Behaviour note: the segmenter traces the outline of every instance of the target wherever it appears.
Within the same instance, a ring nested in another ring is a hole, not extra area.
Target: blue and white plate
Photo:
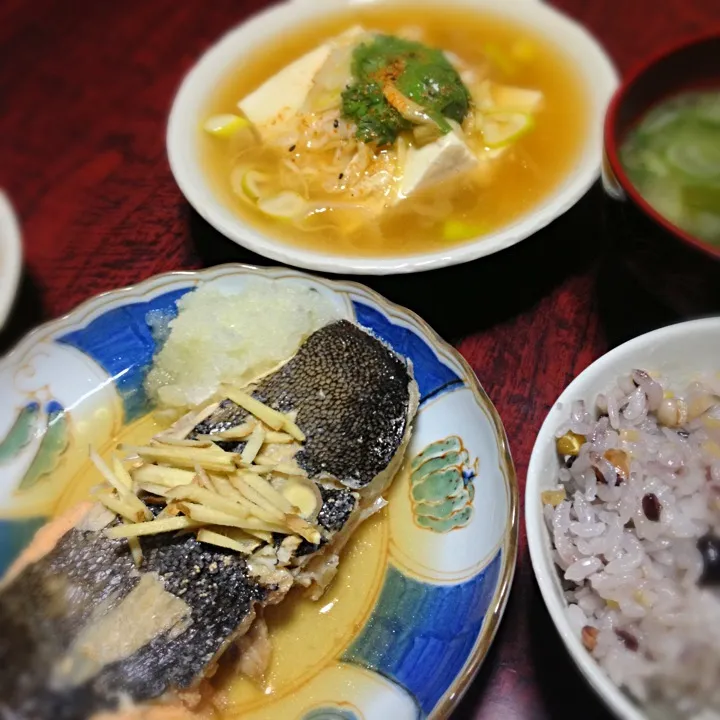
[[[422,397],[406,461],[392,488],[387,509],[363,526],[346,550],[338,577],[318,604],[298,596],[283,604],[269,617],[274,653],[266,689],[259,689],[242,678],[227,682],[218,690],[230,716],[251,720],[335,720],[444,718],[450,714],[488,652],[507,599],[515,566],[518,534],[518,487],[502,423],[467,363],[417,316],[355,283],[326,281],[289,270],[227,265],[200,272],[167,274],[88,301],[69,315],[33,331],[0,365],[0,567],[3,571],[45,520],[82,499],[87,483],[89,444],[106,450],[119,441],[147,432],[153,420],[143,384],[157,347],[145,318],[150,310],[174,311],[177,299],[204,283],[230,293],[252,279],[311,287],[331,300],[342,314],[375,334],[412,362]]]

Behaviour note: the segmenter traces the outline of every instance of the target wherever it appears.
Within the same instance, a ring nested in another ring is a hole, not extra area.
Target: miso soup
[[[696,238],[720,246],[720,90],[687,92],[666,100],[648,112],[626,139],[621,149],[621,161],[631,180],[645,200],[661,215],[675,225]]]

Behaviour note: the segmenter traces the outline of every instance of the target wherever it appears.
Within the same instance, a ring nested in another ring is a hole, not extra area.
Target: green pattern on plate
[[[325,707],[312,710],[304,715],[302,720],[359,720],[358,716],[353,711],[346,709]]]
[[[22,491],[30,489],[42,479],[50,474],[57,468],[62,456],[69,446],[69,415],[59,403],[51,401],[47,406],[46,428],[36,454],[18,486],[18,490]]]
[[[451,436],[442,440],[432,442],[416,455],[411,464],[412,471],[410,479],[411,499],[415,521],[419,527],[439,533],[445,533],[465,526],[470,522],[473,512],[472,505],[475,493],[473,481],[477,474],[477,469],[469,465],[469,455],[459,436]]]
[[[20,410],[14,423],[5,436],[0,442],[0,463],[8,462],[18,455],[21,450],[31,442],[40,412],[40,405],[36,402],[30,402]]]

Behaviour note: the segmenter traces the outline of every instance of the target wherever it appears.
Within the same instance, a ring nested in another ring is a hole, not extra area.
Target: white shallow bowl
[[[0,189],[0,328],[1,330],[9,315],[18,287],[21,274],[22,260],[22,252],[21,235],[18,221],[8,198]]]
[[[617,85],[617,74],[609,58],[600,45],[582,26],[548,5],[534,0],[452,0],[453,6],[468,7],[509,19],[521,26],[529,26],[560,48],[583,80],[589,98],[591,123],[581,153],[572,170],[554,193],[519,220],[485,236],[443,250],[407,256],[362,257],[318,252],[289,245],[263,233],[242,219],[219,199],[208,181],[199,156],[199,125],[210,95],[229,70],[239,65],[258,50],[297,27],[351,7],[373,3],[400,4],[409,0],[289,0],[260,13],[229,32],[205,53],[184,79],[172,107],[167,134],[167,149],[172,172],[183,194],[202,217],[227,237],[250,250],[283,263],[325,272],[363,274],[384,274],[416,272],[470,261],[510,247],[541,229],[572,207],[598,178],[602,155],[602,124],[607,104]],[[414,0],[412,4],[438,5],[441,0]]]
[[[555,433],[568,416],[572,402],[581,399],[589,403],[600,393],[608,389],[619,376],[635,368],[661,372],[679,383],[690,381],[696,372],[720,370],[720,318],[709,318],[669,326],[638,337],[614,349],[593,363],[576,378],[561,395],[548,415],[537,437],[529,465],[525,495],[525,512],[528,543],[533,567],[542,595],[555,625],[569,653],[588,682],[616,715],[624,720],[644,720],[647,714],[633,699],[614,684],[587,651],[569,623],[559,575],[552,557],[551,538],[543,518],[541,492],[556,486],[559,461],[555,448]],[[653,718],[659,717],[654,707]]]

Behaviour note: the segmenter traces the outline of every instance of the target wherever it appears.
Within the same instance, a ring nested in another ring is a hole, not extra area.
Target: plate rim
[[[407,318],[424,333],[435,350],[441,350],[455,361],[461,370],[463,381],[486,410],[496,437],[499,459],[505,471],[504,475],[508,492],[508,505],[506,525],[500,548],[502,555],[502,566],[495,590],[478,637],[463,667],[438,701],[428,717],[432,720],[447,720],[462,698],[482,665],[494,640],[508,601],[516,569],[519,541],[520,509],[520,493],[516,469],[512,457],[506,431],[499,414],[471,366],[458,350],[440,336],[425,320],[412,310],[389,300],[375,290],[355,281],[342,279],[329,279],[284,266],[260,267],[244,263],[226,263],[200,269],[173,271],[153,275],[138,282],[91,296],[63,315],[40,324],[25,335],[6,353],[0,357],[0,369],[10,365],[16,358],[43,338],[54,336],[66,326],[76,324],[98,304],[119,299],[129,294],[151,288],[162,279],[199,280],[229,271],[241,274],[265,276],[275,279],[277,274],[303,279],[308,279],[325,286],[335,293],[346,294],[352,289],[369,298],[382,309]]]
[[[0,267],[3,271],[0,275],[0,330],[3,328],[11,313],[20,283],[22,273],[23,253],[20,223],[10,197],[0,188]]]

